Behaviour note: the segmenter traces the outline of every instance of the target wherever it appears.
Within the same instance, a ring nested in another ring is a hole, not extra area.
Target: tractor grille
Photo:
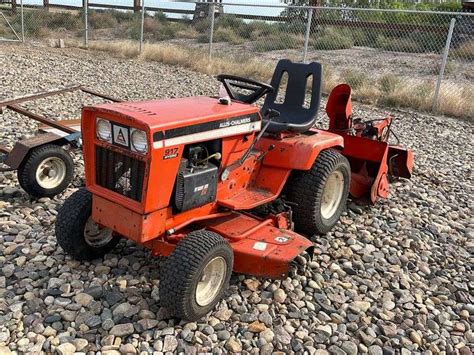
[[[97,146],[96,149],[96,184],[100,186],[115,192],[139,202],[141,201],[142,195],[143,183],[145,172],[145,163],[141,161],[125,155]]]

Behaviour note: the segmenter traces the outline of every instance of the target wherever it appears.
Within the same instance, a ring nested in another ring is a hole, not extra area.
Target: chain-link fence
[[[32,41],[51,39],[82,43],[96,49],[108,50],[129,56],[141,54],[145,59],[181,64],[199,70],[213,73],[223,71],[268,80],[277,61],[285,57],[297,61],[318,61],[324,64],[323,92],[328,93],[338,82],[347,82],[353,87],[355,99],[363,102],[395,107],[405,107],[427,111],[436,111],[456,116],[474,116],[474,33],[474,17],[472,13],[320,7],[238,3],[211,3],[207,2],[185,3],[146,0],[145,4],[111,5],[99,9],[96,3],[85,6],[85,1],[67,7],[51,4],[47,7],[39,6],[37,0],[25,0],[23,4],[23,16],[7,7],[0,7],[0,40],[7,39],[6,33],[10,30],[9,39]],[[2,25],[2,14],[10,26]]]

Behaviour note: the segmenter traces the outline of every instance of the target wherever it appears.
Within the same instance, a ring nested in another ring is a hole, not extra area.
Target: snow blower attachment
[[[160,286],[160,301],[175,317],[192,320],[202,317],[216,305],[227,286],[232,272],[244,273],[263,277],[284,278],[289,274],[292,263],[297,256],[306,252],[312,255],[313,245],[309,239],[313,235],[327,232],[338,222],[350,190],[356,198],[362,198],[375,188],[377,196],[385,197],[388,186],[380,187],[385,176],[392,171],[402,176],[409,176],[411,153],[400,148],[392,148],[387,142],[390,129],[378,133],[378,122],[370,124],[377,133],[365,133],[350,122],[349,96],[332,99],[336,104],[328,105],[328,112],[333,123],[328,131],[313,128],[319,108],[321,88],[322,69],[320,63],[298,64],[285,60],[279,62],[270,85],[256,81],[228,75],[217,76],[227,91],[225,97],[196,97],[144,102],[103,104],[84,108],[82,117],[86,186],[67,199],[57,217],[56,234],[59,245],[74,258],[85,260],[100,257],[112,249],[121,237],[130,239],[150,249],[152,254],[168,257],[161,271]],[[307,82],[311,77],[311,102],[305,105]],[[278,92],[273,88],[280,88],[283,72],[288,75],[286,88]],[[265,102],[261,110],[254,104],[265,95]],[[403,167],[404,153],[408,163]]]

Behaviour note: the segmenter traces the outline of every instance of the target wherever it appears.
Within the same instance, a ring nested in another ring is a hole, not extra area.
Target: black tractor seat
[[[310,129],[315,123],[319,109],[321,96],[322,76],[322,65],[316,61],[309,64],[299,63],[294,63],[289,60],[285,59],[279,61],[275,70],[270,84],[276,90],[267,94],[264,104],[261,110],[262,114],[266,112],[270,109],[280,112],[279,116],[272,119],[267,129],[268,133],[279,133],[284,131],[303,133]],[[283,102],[279,104],[278,100],[280,92],[280,86],[285,73],[287,78],[286,89]],[[309,107],[305,107],[305,100],[307,89],[310,93],[311,99]],[[312,76],[312,84],[310,88],[307,88],[308,81]],[[263,123],[266,124],[268,120],[264,115]]]

